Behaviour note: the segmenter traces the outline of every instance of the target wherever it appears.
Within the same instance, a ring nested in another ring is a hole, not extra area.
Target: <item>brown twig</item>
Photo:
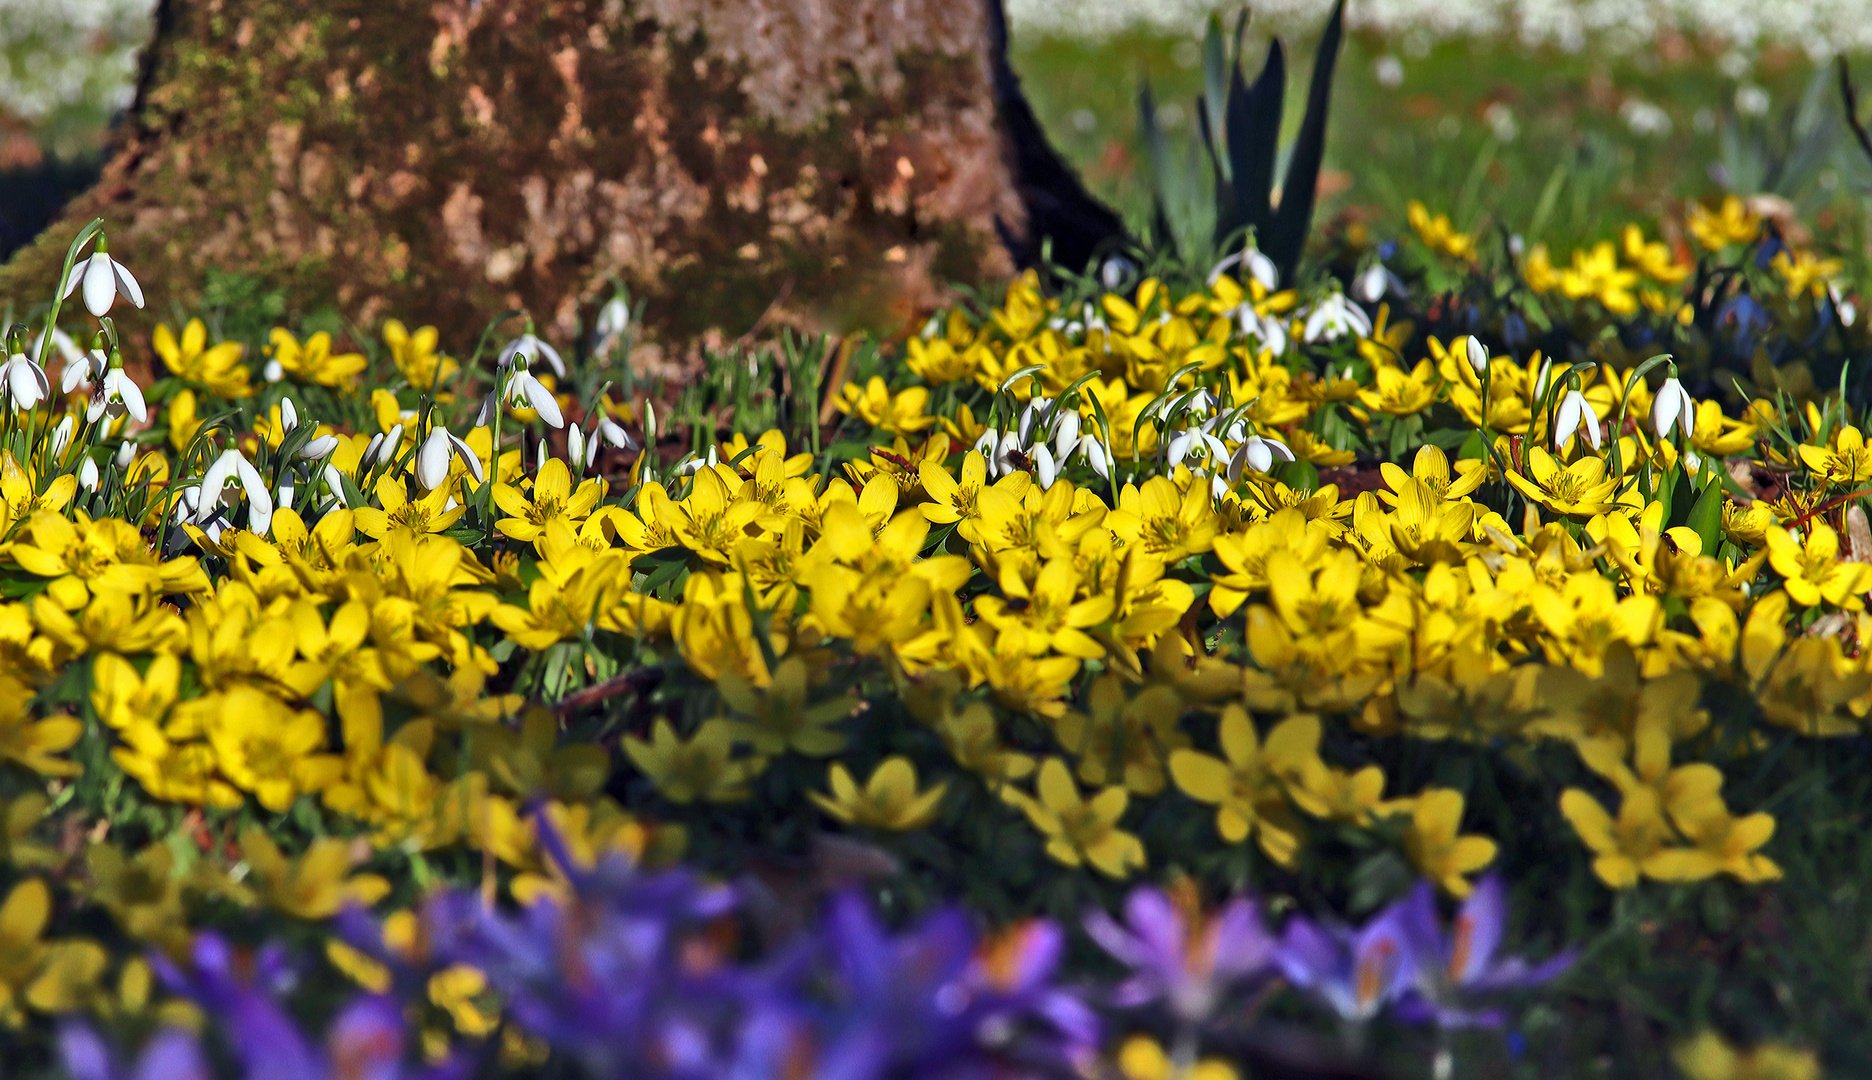
[[[568,696],[552,706],[551,710],[556,717],[563,720],[613,697],[629,692],[644,692],[654,687],[662,681],[665,673],[659,668],[643,668],[626,673]]]

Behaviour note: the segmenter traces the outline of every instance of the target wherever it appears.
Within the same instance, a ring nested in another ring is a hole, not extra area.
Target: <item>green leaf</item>
[[[1706,553],[1715,552],[1722,537],[1721,531],[1723,488],[1720,483],[1708,483],[1695,502],[1688,516],[1688,526],[1698,534],[1702,542],[1702,551]]]

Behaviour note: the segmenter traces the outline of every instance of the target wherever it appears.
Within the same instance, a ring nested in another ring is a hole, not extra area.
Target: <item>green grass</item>
[[[1337,72],[1319,223],[1338,215],[1380,220],[1401,229],[1406,202],[1417,198],[1465,228],[1505,229],[1564,251],[1609,236],[1624,222],[1680,215],[1683,201],[1729,190],[1783,194],[1824,243],[1863,257],[1866,196],[1872,169],[1844,126],[1832,71],[1791,50],[1765,50],[1742,68],[1711,47],[1669,40],[1648,51],[1620,56],[1457,39],[1411,50],[1371,34],[1349,35]],[[1149,214],[1149,166],[1137,133],[1137,89],[1149,77],[1172,145],[1169,192],[1172,220],[1186,245],[1209,229],[1207,166],[1195,128],[1194,103],[1202,82],[1197,41],[1135,31],[1103,42],[1016,39],[1014,62],[1043,125],[1093,189],[1141,229]],[[1290,41],[1286,135],[1297,126],[1313,44]],[[1738,116],[1735,97],[1743,85],[1767,91],[1766,115]],[[1638,134],[1628,118],[1652,105],[1669,121],[1668,134]],[[1377,77],[1381,57],[1402,65],[1402,81],[1388,88]],[[1246,75],[1253,79],[1266,47],[1250,32]],[[1872,63],[1860,62],[1861,82],[1872,80]],[[1804,149],[1792,131],[1810,130]]]

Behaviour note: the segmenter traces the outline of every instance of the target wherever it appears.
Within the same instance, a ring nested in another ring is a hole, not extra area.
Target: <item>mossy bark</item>
[[[252,276],[286,293],[290,315],[331,308],[367,328],[390,316],[442,325],[459,341],[503,308],[522,307],[562,340],[578,332],[618,278],[648,302],[648,327],[664,345],[643,358],[678,375],[689,343],[711,331],[744,332],[771,308],[806,326],[887,325],[936,300],[940,283],[1006,272],[992,223],[1021,217],[998,136],[986,62],[987,28],[979,0],[168,0],[137,105],[101,181],[68,208],[65,225],[105,217],[114,254],[136,270],[160,313],[196,303],[211,267]],[[23,301],[48,287],[71,231],[57,225],[0,269],[0,296]]]

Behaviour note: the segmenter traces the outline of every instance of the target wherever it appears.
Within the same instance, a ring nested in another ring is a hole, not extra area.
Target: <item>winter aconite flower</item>
[[[935,820],[947,783],[938,783],[926,791],[919,791],[915,769],[908,759],[897,755],[880,763],[861,790],[843,764],[834,763],[827,772],[831,796],[810,792],[812,801],[830,815],[848,824],[893,831],[906,831],[926,826]]]

